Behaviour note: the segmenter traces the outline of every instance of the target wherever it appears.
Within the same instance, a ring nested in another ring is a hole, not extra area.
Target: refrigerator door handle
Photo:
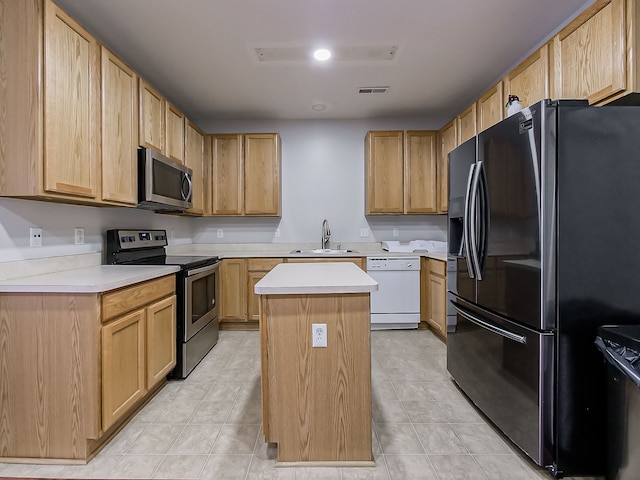
[[[480,179],[480,174],[483,168],[483,161],[478,161],[474,170],[471,186],[471,190],[469,195],[471,199],[469,213],[470,250],[468,254],[471,258],[474,271],[478,280],[482,280],[482,276],[479,259],[478,248],[478,228],[477,221],[478,217],[477,204]]]
[[[474,280],[475,276],[471,259],[472,252],[470,238],[470,217],[471,211],[470,207],[472,194],[471,193],[472,180],[473,180],[476,165],[475,163],[470,166],[465,196],[463,223],[463,242],[465,254],[465,258],[470,278]]]
[[[490,229],[490,209],[486,171],[486,169],[483,162],[481,162],[480,185],[479,183],[481,196],[480,203],[480,213],[481,217],[480,230],[480,244],[478,252],[479,266],[480,276],[484,268],[488,252],[488,233]]]
[[[462,317],[483,328],[508,339],[515,341],[522,344],[527,344],[526,336],[519,335],[494,325],[483,320],[474,315],[456,302],[450,301],[456,310]]]

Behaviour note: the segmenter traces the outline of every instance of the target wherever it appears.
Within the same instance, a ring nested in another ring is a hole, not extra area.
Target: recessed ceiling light
[[[310,108],[315,111],[323,111],[326,109],[326,105],[322,104],[315,104]]]
[[[322,48],[315,50],[313,54],[314,58],[319,61],[324,61],[328,60],[331,56],[331,52],[327,49]]]

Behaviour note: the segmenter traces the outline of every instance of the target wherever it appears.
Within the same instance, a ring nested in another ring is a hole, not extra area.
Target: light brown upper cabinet
[[[280,139],[278,133],[257,134],[227,134],[211,135],[211,214],[233,216],[239,215],[279,216],[281,205],[281,162]]]
[[[477,106],[475,102],[474,103],[458,115],[456,120],[457,124],[458,138],[460,144],[471,138],[478,133],[477,124]]]
[[[426,131],[369,131],[365,137],[366,207],[366,214],[418,214],[437,213],[437,175],[436,132]]]
[[[194,124],[190,121],[187,121],[185,135],[185,165],[193,170],[192,180],[192,207],[184,213],[195,215],[204,215],[206,208],[206,196],[208,191],[205,182],[205,137],[202,131]]]
[[[495,85],[479,98],[477,102],[477,130],[480,132],[501,121],[504,117],[505,107],[503,92],[503,82],[499,82]]]
[[[442,128],[438,133],[438,213],[447,213],[448,207],[448,154],[458,146],[458,134],[456,126],[456,118]]]
[[[184,164],[185,148],[185,115],[178,110],[178,109],[168,102],[166,102],[165,112],[166,116],[165,122],[166,128],[166,150],[165,155],[173,160]]]
[[[155,149],[171,159],[180,163],[184,163],[185,147],[185,115],[174,106],[159,92],[142,79],[140,79],[139,86],[139,145]]]
[[[103,160],[102,183],[102,198],[106,201],[131,205],[137,205],[137,159],[138,137],[138,103],[137,99],[138,77],[133,71],[106,48],[101,47],[102,76],[102,156]]]
[[[142,79],[140,79],[139,86],[139,145],[154,149],[162,153],[166,153],[165,146],[165,124],[166,120],[165,115],[166,102],[164,98],[161,94]]]
[[[553,98],[587,98],[592,105],[601,102],[617,94],[624,93],[627,89],[637,87],[637,75],[630,61],[637,62],[637,41],[633,41],[628,45],[625,30],[625,0],[597,0],[594,4],[559,32],[553,40],[552,64],[553,68],[552,83]],[[629,9],[628,13],[629,31],[637,37],[637,0],[627,0]],[[629,46],[629,58],[625,55]]]
[[[506,104],[508,96],[512,94],[518,96],[519,100],[523,107],[528,107],[541,100],[550,97],[549,92],[549,44],[545,44],[521,63],[508,74],[504,77],[504,92],[502,106]]]
[[[244,215],[269,216],[281,216],[281,189],[280,185],[281,167],[280,138],[278,134],[244,134]]]
[[[100,48],[97,41],[83,28],[50,1],[32,1],[3,2],[0,8],[0,76],[0,146],[0,195],[43,198],[74,203],[101,203],[100,142]]]
[[[405,131],[404,136],[404,173],[405,177],[404,182],[404,204],[406,213],[437,213],[437,155],[436,151],[437,133],[432,131]]]

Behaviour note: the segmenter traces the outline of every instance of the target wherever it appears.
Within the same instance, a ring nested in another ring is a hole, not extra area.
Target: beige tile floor
[[[405,480],[539,480],[552,478],[520,455],[501,438],[468,403],[451,381],[445,369],[446,346],[430,332],[420,331],[372,331],[373,441],[376,466],[367,468],[275,468],[276,446],[264,444],[260,429],[261,415],[260,403],[259,340],[257,332],[221,332],[220,341],[185,381],[170,381],[94,459],[82,466],[0,464],[0,477],[148,479],[232,479]]]

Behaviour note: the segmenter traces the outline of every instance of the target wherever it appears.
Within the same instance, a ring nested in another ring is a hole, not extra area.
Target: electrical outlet
[[[30,228],[30,247],[41,247],[42,245],[43,234],[42,233],[42,228]]]
[[[74,230],[74,234],[75,242],[76,245],[82,245],[85,243],[84,236],[84,228],[80,227],[76,227]]]
[[[312,347],[327,347],[327,324],[312,324]]]
[[[275,231],[275,237],[280,237],[280,230],[278,227]]]
[[[175,239],[175,229],[171,229],[170,232],[170,238],[171,240]]]
[[[360,237],[363,238],[369,237],[369,229],[367,228],[361,228],[360,231]]]
[[[217,238],[223,238],[224,234],[223,231],[224,230],[220,228],[218,229],[217,230]]]
[[[398,228],[393,228],[393,237],[397,237],[399,236],[399,232]]]

